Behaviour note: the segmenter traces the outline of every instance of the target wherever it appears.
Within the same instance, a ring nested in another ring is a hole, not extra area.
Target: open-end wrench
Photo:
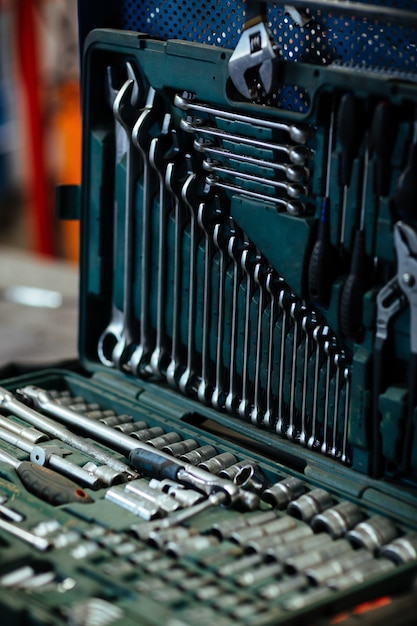
[[[286,132],[294,143],[302,144],[306,143],[312,132],[309,127],[300,125],[288,124],[264,118],[254,117],[248,115],[237,113],[236,110],[230,111],[215,108],[205,103],[198,102],[183,95],[176,94],[174,98],[174,105],[185,111],[191,111],[201,113],[236,122],[244,123],[256,127],[261,127]]]
[[[296,183],[303,183],[307,182],[310,176],[310,171],[305,166],[288,163],[281,163],[273,161],[269,161],[229,150],[216,146],[211,140],[202,138],[194,140],[193,145],[194,149],[209,156],[218,157],[222,159],[228,159],[232,161],[256,166],[264,170],[272,170],[284,173],[288,181]]]
[[[260,260],[260,256],[257,250],[253,247],[249,247],[243,250],[241,258],[241,265],[246,277],[246,292],[245,303],[244,326],[243,362],[242,385],[242,394],[238,409],[239,416],[245,419],[249,417],[252,404],[251,401],[251,393],[250,368],[249,363],[252,341],[253,337],[252,332],[252,322],[251,317],[252,301],[256,288],[254,273],[257,264]]]
[[[156,172],[159,179],[159,231],[158,254],[157,302],[156,325],[156,344],[151,356],[149,365],[153,373],[160,376],[165,375],[171,350],[168,344],[166,327],[167,283],[169,279],[169,268],[167,254],[168,220],[172,207],[171,201],[172,197],[166,185],[166,173],[167,161],[174,156],[173,136],[170,131],[171,115],[166,113],[162,126],[161,135],[152,139],[149,154],[149,161],[151,166]]]
[[[243,135],[229,132],[216,127],[210,127],[200,120],[181,119],[180,124],[181,129],[186,132],[197,134],[207,135],[211,137],[215,137],[223,141],[233,142],[239,145],[246,145],[265,150],[270,150],[285,155],[293,164],[304,166],[306,162],[311,154],[311,150],[307,147],[302,145],[289,145],[266,141]]]
[[[210,159],[205,159],[203,162],[203,168],[207,171],[214,174],[222,174],[227,176],[241,179],[250,183],[256,183],[272,187],[279,191],[284,191],[289,198],[298,199],[304,195],[306,195],[308,191],[306,187],[297,183],[286,182],[246,173],[227,166],[222,165],[220,162]]]
[[[154,336],[150,317],[151,297],[152,261],[152,213],[154,196],[152,174],[149,162],[149,148],[153,137],[151,131],[157,118],[162,114],[156,104],[156,91],[151,87],[148,92],[145,108],[134,126],[132,133],[133,144],[138,148],[143,160],[143,169],[142,220],[142,260],[140,273],[141,279],[140,324],[140,336],[139,343],[134,350],[129,359],[127,366],[135,373],[143,372],[148,364],[154,343]]]
[[[246,11],[242,34],[234,51],[229,60],[229,71],[230,77],[235,87],[245,98],[252,100],[257,96],[260,86],[267,94],[271,91],[277,64],[280,58],[280,51],[267,24],[266,13],[266,2],[261,2],[257,0],[246,0]]]
[[[116,156],[115,167],[115,182],[117,178],[117,168],[124,155],[122,151],[126,150],[126,168],[125,189],[123,263],[122,272],[119,271],[118,238],[119,207],[117,196],[114,200],[114,234],[113,259],[114,269],[111,320],[101,335],[98,342],[98,356],[103,365],[119,367],[125,350],[132,345],[134,339],[133,332],[132,288],[133,282],[133,262],[132,258],[134,233],[133,228],[133,212],[135,197],[135,181],[138,174],[139,164],[131,139],[131,130],[139,114],[138,108],[132,103],[134,94],[137,90],[136,80],[128,79],[117,93],[112,86],[110,72],[108,72],[108,95],[112,106],[115,123]],[[116,278],[123,274],[123,306],[121,311],[118,307],[116,301]]]

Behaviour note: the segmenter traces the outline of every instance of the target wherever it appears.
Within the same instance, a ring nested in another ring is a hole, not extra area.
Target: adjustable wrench
[[[111,69],[107,71],[107,89],[109,102],[112,107],[115,123],[116,158],[115,163],[115,187],[117,178],[117,168],[125,153],[126,157],[126,164],[124,234],[124,249],[122,273],[118,268],[118,236],[119,208],[117,198],[114,199],[114,243],[113,256],[114,270],[111,321],[101,335],[98,342],[98,355],[101,362],[108,367],[120,366],[122,356],[127,348],[132,345],[133,339],[132,302],[131,302],[133,279],[133,212],[135,197],[135,178],[138,172],[138,164],[135,151],[131,141],[131,130],[139,113],[134,102],[134,95],[138,89],[136,79],[128,79],[119,91],[114,90],[111,80]],[[123,273],[123,307],[121,311],[117,306],[116,299],[116,276]],[[132,71],[129,63],[127,67]]]
[[[229,73],[232,81],[236,88],[245,98],[251,100],[258,96],[259,86],[267,93],[271,92],[277,62],[281,56],[277,45],[267,24],[266,15],[266,3],[255,0],[246,0],[246,14],[241,37],[229,61]]]

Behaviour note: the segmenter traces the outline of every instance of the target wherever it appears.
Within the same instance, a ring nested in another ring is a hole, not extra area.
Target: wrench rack
[[[229,77],[230,50],[190,42],[158,40],[138,33],[102,29],[89,35],[83,63],[83,175],[80,205],[65,215],[81,218],[80,356],[87,375],[54,369],[4,381],[0,397],[0,603],[10,624],[171,624],[300,624],[409,587],[417,572],[415,381],[417,371],[414,294],[416,222],[408,192],[414,171],[416,82],[365,70],[282,62],[279,72],[284,85],[303,85],[303,111],[243,101]],[[31,461],[65,473],[78,482],[72,498],[56,507],[28,493],[16,476],[29,453]],[[74,189],[60,191],[63,211],[70,206]],[[346,144],[353,152],[347,176],[342,159]],[[358,271],[351,265],[359,239]]]

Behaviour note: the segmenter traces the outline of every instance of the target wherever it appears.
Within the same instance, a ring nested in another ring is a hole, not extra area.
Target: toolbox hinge
[[[79,185],[71,185],[57,185],[56,190],[56,214],[59,220],[80,220],[80,199],[81,195],[80,190],[81,189]]]

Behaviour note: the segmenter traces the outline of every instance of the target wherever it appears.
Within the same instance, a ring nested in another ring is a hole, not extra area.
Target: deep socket
[[[288,514],[292,515],[298,519],[308,522],[316,515],[328,508],[332,506],[333,502],[331,495],[326,491],[320,488],[316,488],[289,503],[287,510]]]
[[[356,547],[365,548],[372,552],[396,538],[400,534],[393,522],[381,515],[375,515],[360,523],[353,529],[348,532],[346,536],[351,543]]]
[[[358,506],[348,501],[342,501],[335,506],[313,517],[311,521],[311,526],[315,532],[326,531],[333,539],[341,537],[349,530],[354,527],[363,520],[364,516]]]
[[[287,477],[264,490],[262,494],[262,500],[267,503],[281,510],[285,508],[291,501],[296,499],[306,491],[306,487],[301,480],[295,477]]]

